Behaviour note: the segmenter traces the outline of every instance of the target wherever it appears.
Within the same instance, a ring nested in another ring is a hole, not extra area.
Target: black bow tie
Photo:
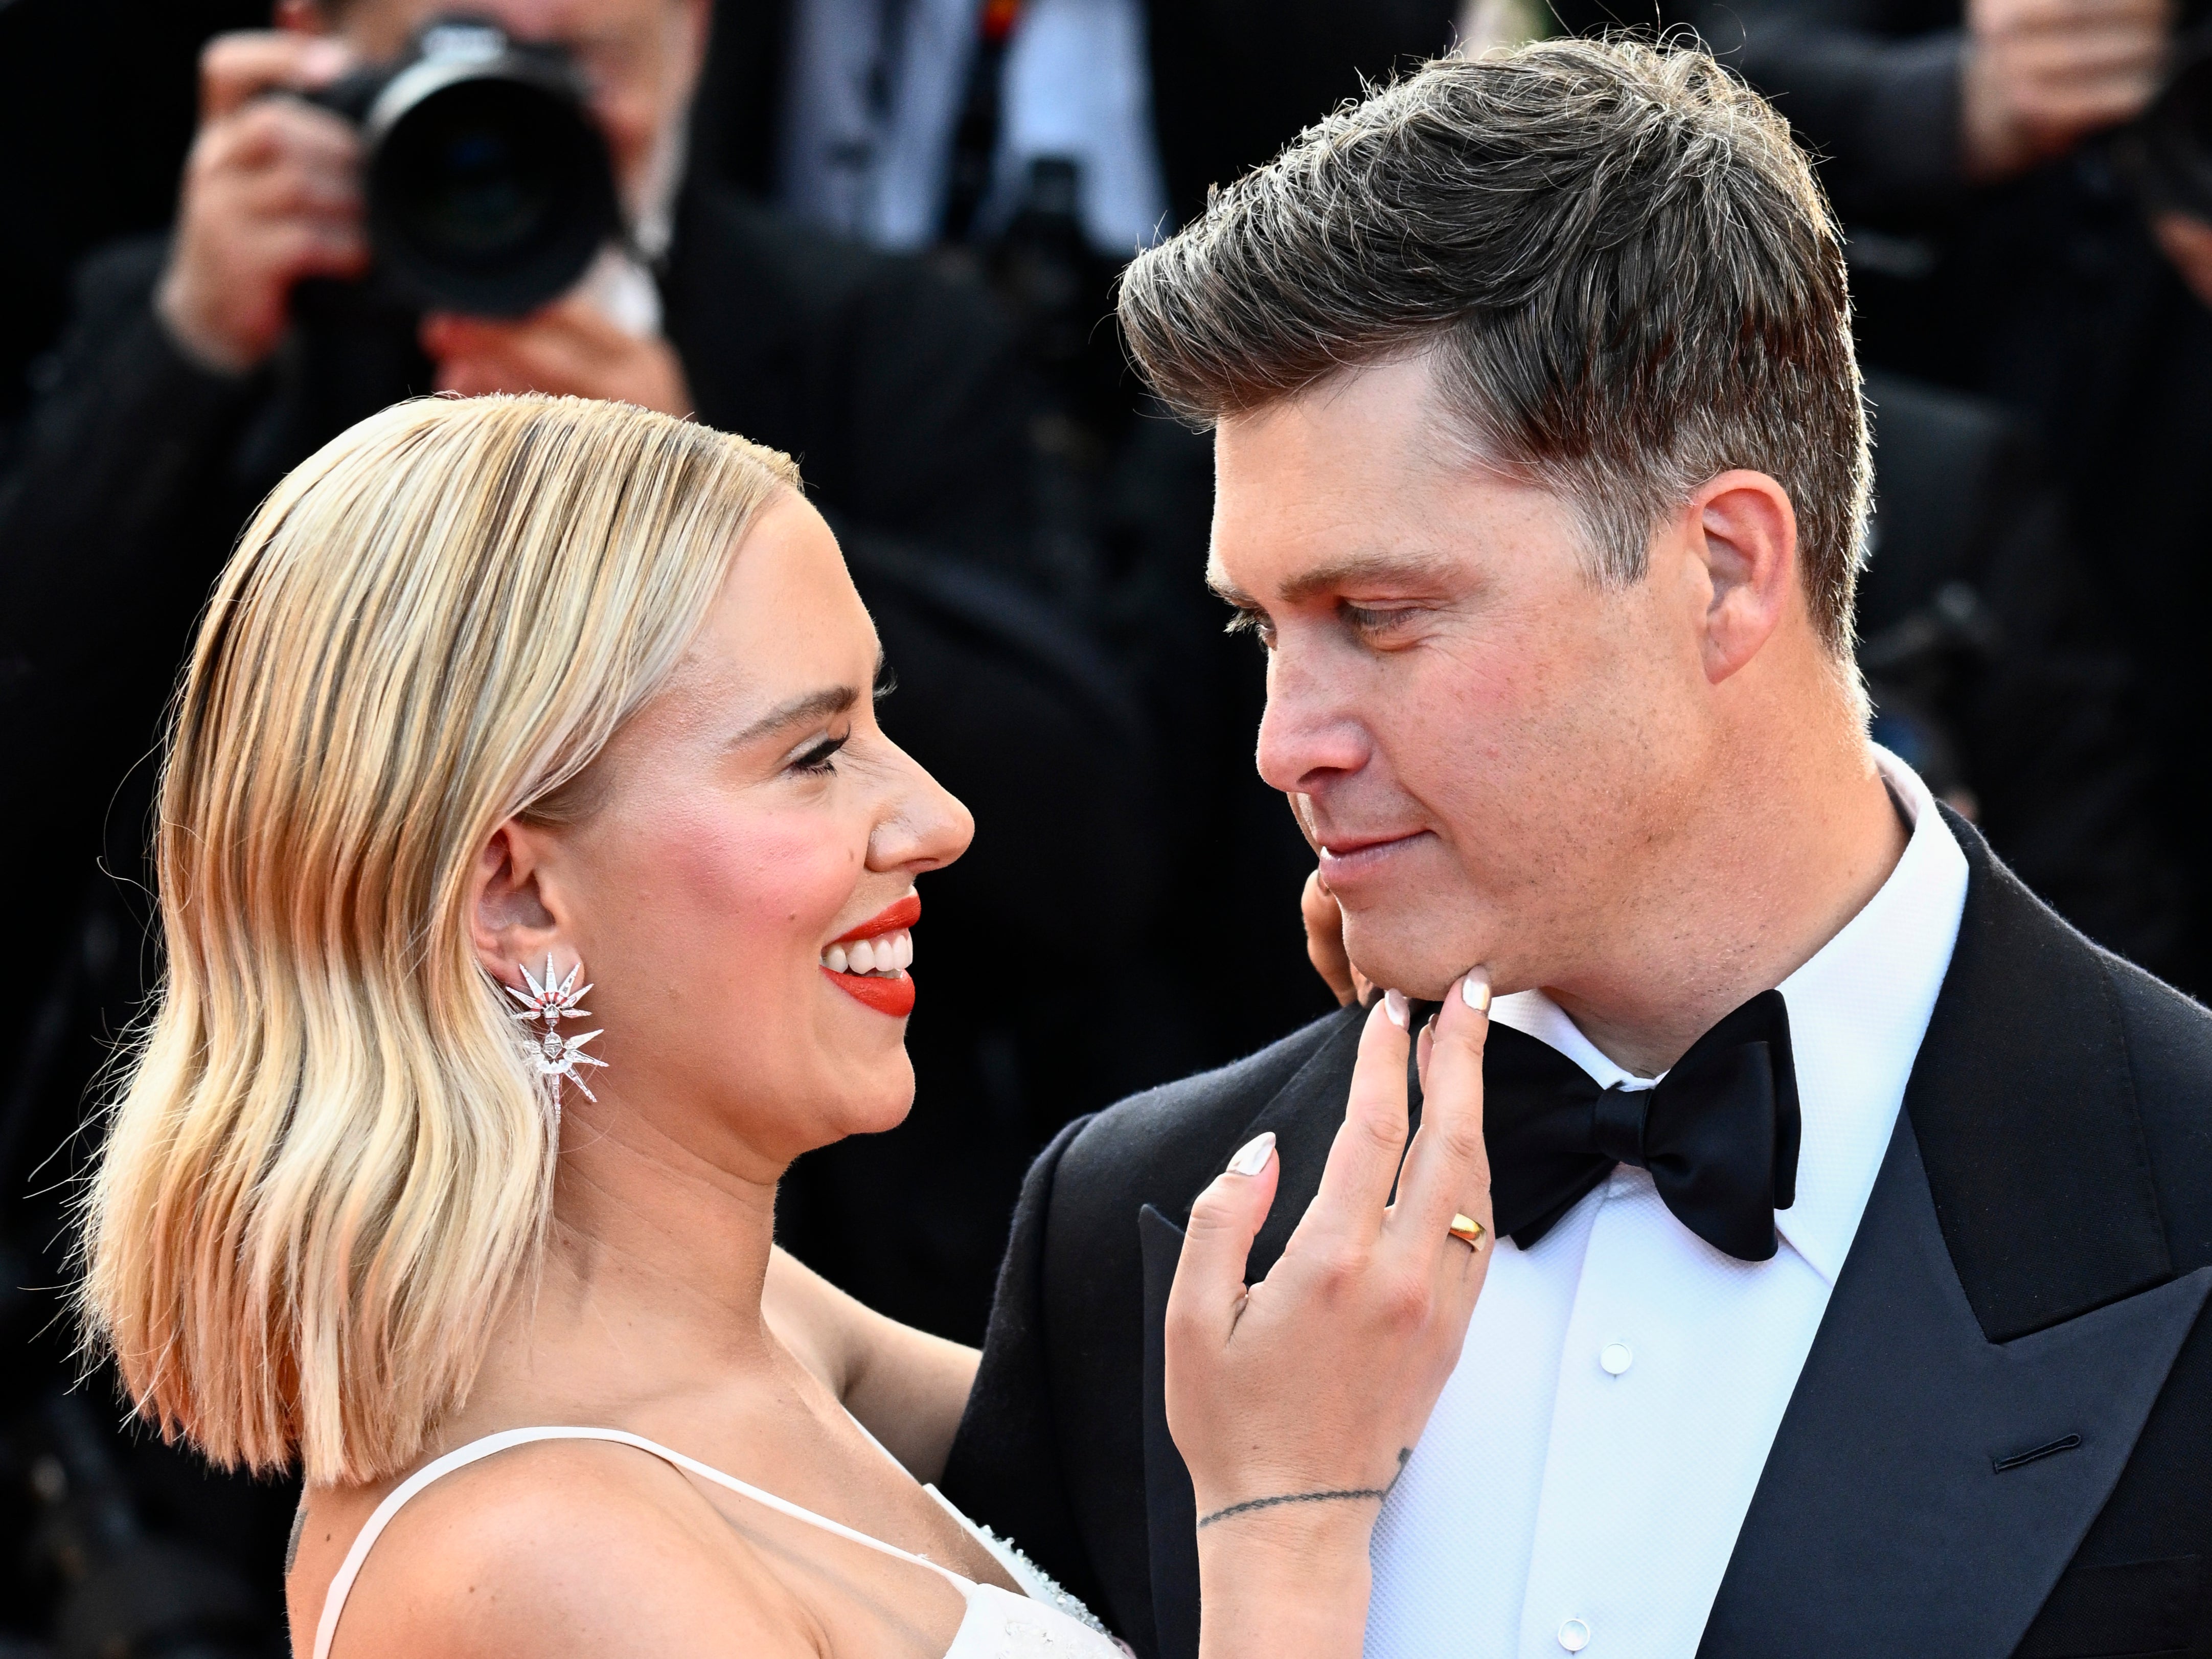
[[[1794,1203],[1801,1121],[1786,1006],[1780,993],[1769,989],[1741,1006],[1700,1037],[1655,1087],[1646,1090],[1602,1089],[1578,1066],[1543,1042],[1504,1024],[1492,1025],[1485,1057],[1486,1135],[1492,1166],[1492,1200],[1497,1228],[1524,1249],[1534,1245],[1579,1200],[1622,1163],[1649,1170],[1662,1200],[1678,1219],[1717,1249],[1743,1261],[1765,1261],[1777,1252],[1774,1212]]]

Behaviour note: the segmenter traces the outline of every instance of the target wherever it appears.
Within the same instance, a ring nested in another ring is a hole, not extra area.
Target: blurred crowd
[[[122,1428],[111,1389],[78,1379],[64,1309],[70,1200],[106,1066],[157,972],[145,853],[161,717],[211,580],[249,514],[283,472],[356,418],[406,395],[530,389],[655,404],[792,452],[844,544],[896,679],[885,726],[976,811],[974,852],[924,889],[914,1115],[894,1133],[811,1154],[790,1176],[778,1221],[789,1248],[878,1308],[953,1337],[979,1338],[1020,1172],[1057,1127],[1125,1093],[1241,1055],[1333,1004],[1305,960],[1297,899],[1310,854],[1250,762],[1264,667],[1201,586],[1210,501],[1209,444],[1164,417],[1127,368],[1110,316],[1117,267],[1336,102],[1408,62],[1554,29],[1690,28],[1778,103],[1815,154],[1847,233],[1877,442],[1877,510],[1859,617],[1877,734],[1972,817],[2033,887],[2090,936],[2197,994],[2209,983],[2211,668],[2197,633],[2212,536],[2212,70],[2197,76],[2194,22],[2157,1],[1751,0],[1649,12],[1581,0],[4,0],[0,21],[0,827],[11,906],[0,992],[0,1654],[271,1653],[289,1492],[217,1474]],[[363,131],[331,90],[453,13],[557,47],[589,87],[625,232],[564,295],[521,317],[486,317],[392,283],[362,213]]]

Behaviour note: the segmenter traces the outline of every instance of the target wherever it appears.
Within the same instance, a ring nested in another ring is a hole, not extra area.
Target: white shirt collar
[[[1788,1006],[1803,1127],[1795,1206],[1777,1216],[1778,1229],[1790,1245],[1832,1285],[1850,1244],[1891,1136],[1905,1085],[1953,953],[1967,886],[1966,861],[1923,781],[1904,762],[1876,745],[1875,762],[1911,828],[1906,848],[1887,879],[1858,914],[1779,987]],[[1492,1018],[1543,1042],[1580,1066],[1601,1087],[1648,1088],[1656,1080],[1634,1078],[1599,1051],[1559,1007],[1539,990],[1498,998]]]

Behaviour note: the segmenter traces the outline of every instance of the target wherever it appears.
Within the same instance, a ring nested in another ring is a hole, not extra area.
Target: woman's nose
[[[910,757],[902,757],[907,769],[889,813],[878,822],[870,838],[868,866],[872,870],[933,869],[951,863],[965,853],[974,836],[975,823],[969,810]]]

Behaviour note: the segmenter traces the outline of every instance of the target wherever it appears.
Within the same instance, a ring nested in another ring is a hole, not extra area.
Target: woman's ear
[[[514,965],[548,956],[571,957],[574,950],[562,941],[562,907],[547,878],[546,863],[551,843],[545,831],[510,817],[494,830],[481,850],[471,875],[469,904],[471,941],[481,965],[502,983],[512,983]]]

